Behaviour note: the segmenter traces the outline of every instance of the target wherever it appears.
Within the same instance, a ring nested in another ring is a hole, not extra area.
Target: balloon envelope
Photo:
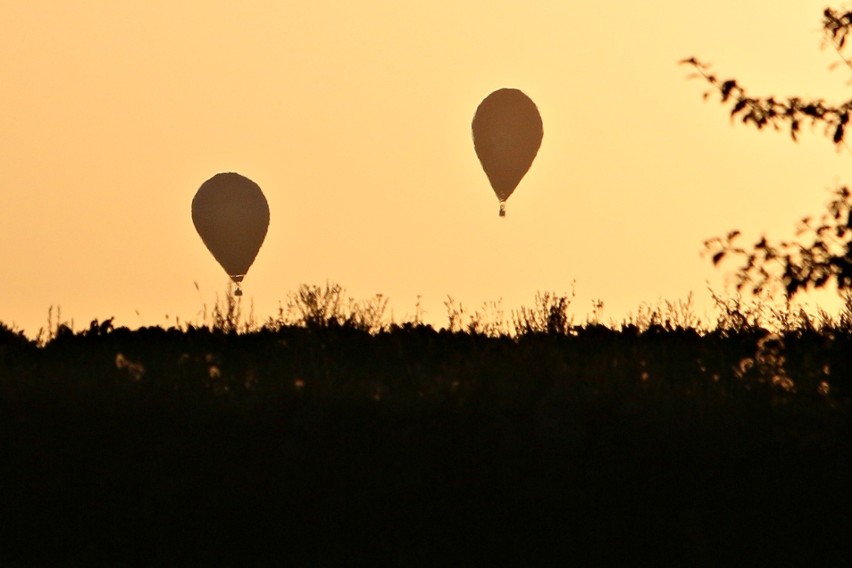
[[[236,173],[219,173],[202,184],[192,200],[192,219],[196,229],[208,249],[235,283],[241,282],[255,258],[266,236],[270,217],[268,204],[259,186],[247,178]]]
[[[503,88],[493,92],[480,103],[473,118],[472,129],[475,150],[490,183],[501,204],[501,217],[504,213],[504,202],[508,199],[530,167],[539,149],[543,136],[543,126],[541,117],[535,103],[526,95],[518,89]]]

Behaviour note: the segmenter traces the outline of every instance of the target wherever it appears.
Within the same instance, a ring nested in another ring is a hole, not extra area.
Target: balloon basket
[[[505,217],[506,215],[506,210],[505,203],[503,202],[500,203],[499,216],[501,217]]]
[[[241,287],[241,283],[245,275],[243,274],[230,274],[231,281],[233,282],[235,288],[233,294],[236,297],[241,297],[243,294]]]

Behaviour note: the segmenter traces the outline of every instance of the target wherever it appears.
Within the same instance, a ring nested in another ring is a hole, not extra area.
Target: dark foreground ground
[[[0,341],[0,566],[79,565],[293,565],[436,566],[489,565],[852,566],[852,336],[848,332],[792,333],[770,343],[761,330],[705,333],[660,328],[613,331],[593,325],[570,334],[493,338],[407,326],[373,336],[350,328],[284,328],[237,335],[198,329],[132,331],[95,326],[81,333],[64,332],[41,348],[6,329]]]

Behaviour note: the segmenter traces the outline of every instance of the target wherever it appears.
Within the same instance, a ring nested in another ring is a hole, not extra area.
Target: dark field
[[[7,566],[72,565],[312,565],[425,566],[499,565],[852,566],[852,331],[847,327],[790,330],[775,336],[753,326],[699,332],[670,325],[607,327],[591,325],[498,337],[406,324],[370,333],[352,324],[316,321],[312,324],[268,326],[239,334],[214,327],[129,330],[96,323],[79,333],[60,326],[50,340],[38,344],[0,326],[0,564]]]

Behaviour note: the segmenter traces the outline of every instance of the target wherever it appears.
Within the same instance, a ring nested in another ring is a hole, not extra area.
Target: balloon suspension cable
[[[238,297],[243,295],[241,287],[241,283],[245,275],[243,274],[239,274],[237,275],[230,275],[231,279],[235,286],[234,295]]]
[[[506,205],[504,201],[501,201],[500,203],[499,216],[501,217],[505,217],[506,215],[506,209],[505,205]]]

